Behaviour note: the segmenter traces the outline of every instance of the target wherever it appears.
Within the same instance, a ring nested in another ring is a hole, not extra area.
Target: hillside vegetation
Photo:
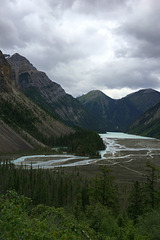
[[[159,208],[160,206],[160,193],[157,184],[159,173],[154,166],[148,164],[148,172],[145,183],[136,182],[130,186],[130,190],[127,195],[122,192],[120,186],[116,185],[111,172],[105,166],[101,166],[99,175],[91,179],[82,178],[76,168],[72,173],[68,174],[64,173],[63,170],[55,171],[39,169],[35,170],[16,167],[10,163],[3,162],[0,167],[0,239],[11,240],[29,240],[54,240],[58,239],[75,240],[81,239],[86,240],[90,239],[97,240],[159,240],[160,232],[159,228],[160,214]]]
[[[152,137],[160,139],[160,103],[154,107],[145,112],[134,124],[130,127],[129,132],[135,134]]]

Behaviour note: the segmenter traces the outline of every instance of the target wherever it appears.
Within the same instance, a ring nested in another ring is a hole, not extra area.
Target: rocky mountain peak
[[[47,75],[43,72],[39,71],[24,57],[17,53],[16,53],[8,59],[8,61],[11,66],[15,76],[16,81],[24,92],[31,88],[39,92],[49,103],[54,102],[66,94],[65,92],[60,85],[50,80]]]
[[[113,99],[104,94],[102,91],[98,90],[93,90],[89,92],[88,93],[77,98],[80,102],[84,104],[90,102],[94,101],[98,101],[98,98],[101,102],[102,101],[104,100],[110,102],[108,101],[113,101]]]
[[[14,75],[15,75],[16,82],[18,82],[18,78],[19,74],[20,74],[24,72],[30,72],[37,71],[37,69],[24,57],[17,53],[15,53],[15,54],[11,56],[11,57],[7,59],[8,62],[11,66],[14,71]]]
[[[13,54],[10,58],[9,56],[8,61],[9,63],[11,61],[20,65],[25,65],[23,64],[30,65],[33,67],[33,66],[26,58],[22,56],[18,53]]]
[[[97,118],[82,105],[78,100],[74,98],[70,95],[66,93],[62,87],[58,84],[50,79],[48,77],[45,73],[37,70],[27,59],[16,53],[7,60],[11,66],[13,71],[16,78],[16,82],[17,82],[21,90],[30,98],[39,105],[52,113],[65,123],[71,126],[75,125],[91,129],[91,127],[97,126],[98,122]]]

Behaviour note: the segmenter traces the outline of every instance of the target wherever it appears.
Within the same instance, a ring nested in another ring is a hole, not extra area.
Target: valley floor
[[[76,166],[84,174],[88,176],[93,175],[98,171],[99,165],[106,165],[113,170],[113,175],[115,175],[117,180],[121,182],[132,182],[136,180],[143,181],[146,177],[147,165],[146,167],[147,162],[160,167],[160,140],[131,135],[127,134],[117,133],[108,133],[99,135],[103,138],[103,140],[106,146],[105,150],[100,152],[101,154],[101,159],[90,159],[90,158],[71,155],[62,154],[52,155],[40,155],[24,156],[12,161],[14,163],[17,165],[24,165],[28,167],[32,164],[32,168],[54,168],[63,167],[67,171],[72,171],[72,168]]]

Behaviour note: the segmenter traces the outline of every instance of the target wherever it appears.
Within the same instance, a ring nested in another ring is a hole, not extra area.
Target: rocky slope
[[[12,73],[11,68],[4,56],[0,51],[0,152],[10,152],[15,151],[26,150],[34,148],[40,146],[45,146],[46,140],[50,138],[57,137],[74,132],[73,130],[62,123],[58,121],[48,114],[34,103],[15,87],[15,82],[12,78]]]
[[[29,97],[35,102],[41,106],[54,114],[54,115],[68,125],[72,126],[76,125],[84,128],[93,129],[98,125],[97,120],[95,116],[87,110],[85,108],[78,100],[74,98],[70,95],[65,92],[60,85],[50,80],[44,72],[39,71],[25,58],[16,53],[8,59],[8,61],[12,68],[13,73],[16,81],[19,85],[21,90]]]
[[[78,100],[82,103],[91,111],[95,114],[99,116],[99,122],[102,127],[102,131],[127,131],[127,130],[132,123],[142,114],[148,109],[153,106],[159,102],[160,102],[160,93],[154,90],[150,89],[145,89],[131,94],[121,99],[116,100],[110,98],[103,93],[97,90],[89,92],[89,93],[78,98]]]
[[[9,152],[11,152],[24,151],[33,149],[33,146],[30,144],[14,131],[14,130],[1,120],[0,121],[0,153]]]

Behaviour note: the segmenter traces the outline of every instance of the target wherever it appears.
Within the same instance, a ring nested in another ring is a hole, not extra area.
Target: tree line
[[[120,197],[120,189],[116,183],[111,171],[105,166],[100,166],[100,174],[90,179],[82,177],[77,169],[73,169],[72,173],[66,173],[62,168],[54,170],[36,169],[24,167],[17,168],[11,162],[2,162],[0,166],[0,239],[4,240],[15,239],[69,239],[81,239],[110,240],[156,240],[160,239],[160,200],[159,177],[159,169],[149,163],[147,164],[148,170],[146,181],[143,183],[136,181],[131,188],[127,198],[127,206],[122,210],[120,198],[124,198],[122,194]]]
[[[72,133],[68,135],[62,136],[57,138],[53,137],[49,139],[48,145],[56,147],[58,147],[61,149],[63,149],[69,153],[73,153],[76,155],[94,157],[100,157],[99,152],[100,150],[104,150],[105,149],[105,145],[100,137],[96,132],[89,130],[82,129],[78,127],[75,127],[75,133]]]

